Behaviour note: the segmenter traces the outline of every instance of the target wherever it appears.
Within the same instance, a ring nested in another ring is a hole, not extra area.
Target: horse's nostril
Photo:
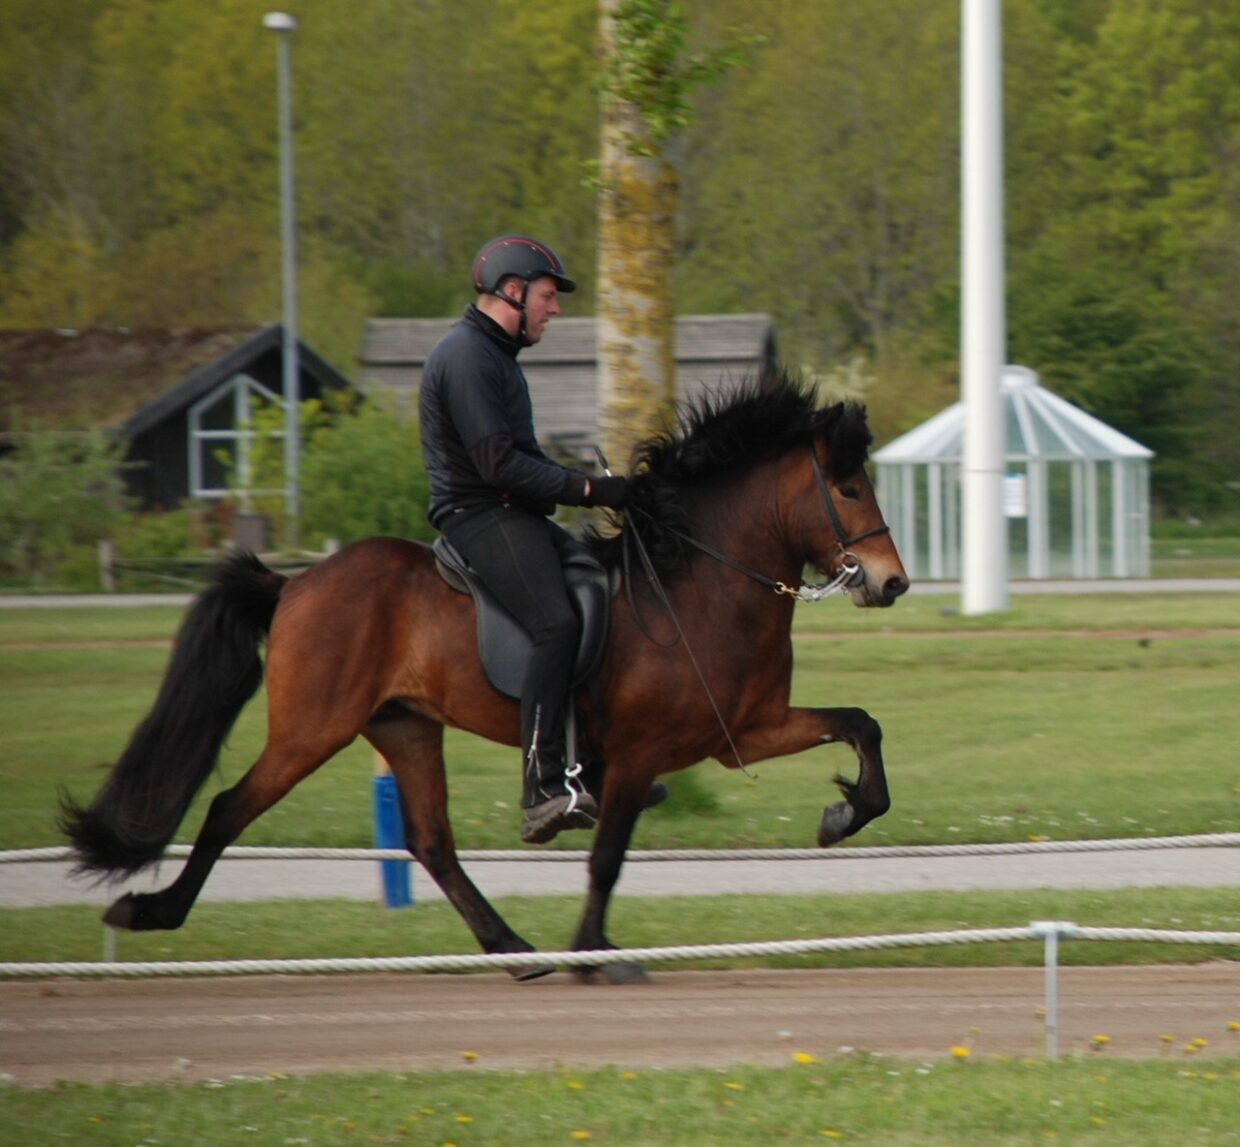
[[[892,575],[886,582],[884,586],[884,591],[888,597],[893,598],[903,595],[909,589],[910,584],[907,578],[896,575]]]

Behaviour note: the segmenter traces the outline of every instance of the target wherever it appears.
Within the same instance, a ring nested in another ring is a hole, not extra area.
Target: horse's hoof
[[[135,899],[134,894],[126,893],[110,905],[102,916],[102,922],[114,928],[133,930],[135,913],[134,905]]]
[[[824,809],[818,831],[818,845],[825,848],[844,840],[855,817],[855,809],[847,802],[841,802]]]
[[[647,984],[651,982],[651,978],[640,965],[632,964],[607,964],[601,969],[608,983],[614,985],[639,984]]]
[[[526,982],[538,979],[554,973],[556,969],[555,965],[549,963],[511,969],[510,973],[517,982]]]

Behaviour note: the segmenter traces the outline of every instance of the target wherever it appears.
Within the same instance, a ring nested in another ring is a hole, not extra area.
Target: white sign
[[[1022,473],[1010,473],[1005,475],[1003,485],[1003,502],[1005,517],[1010,518],[1026,518],[1028,513],[1027,484],[1027,476]]]

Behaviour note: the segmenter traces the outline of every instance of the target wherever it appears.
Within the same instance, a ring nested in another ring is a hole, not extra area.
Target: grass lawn
[[[1240,1059],[1126,1061],[1074,1059],[1054,1063],[973,1059],[925,1065],[865,1055],[841,1055],[778,1069],[742,1067],[705,1071],[561,1071],[512,1074],[476,1070],[410,1075],[379,1074],[230,1080],[190,1086],[62,1086],[49,1091],[0,1093],[0,1142],[15,1144],[71,1143],[83,1147],[132,1147],[136,1144],[244,1144],[262,1147],[411,1144],[439,1147],[543,1147],[584,1143],[600,1147],[767,1147],[773,1144],[863,1144],[878,1147],[1024,1147],[1035,1145],[1181,1147],[1185,1144],[1237,1147],[1240,1135],[1235,1119]]]
[[[1093,597],[1016,597],[998,618],[960,618],[951,599],[917,597],[886,611],[862,611],[836,599],[798,612],[793,694],[797,704],[864,706],[883,724],[893,810],[858,836],[854,844],[928,843],[1232,832],[1240,822],[1240,706],[1240,594]],[[58,785],[87,800],[154,698],[180,611],[157,609],[0,611],[0,848],[61,844],[53,822]],[[851,753],[840,745],[753,766],[754,779],[709,762],[670,778],[674,799],[641,820],[635,847],[805,846],[811,844],[821,807],[835,798],[830,775],[856,769]],[[370,780],[376,760],[361,742],[347,749],[251,827],[242,844],[360,846],[372,841]],[[515,751],[455,732],[448,737],[449,778],[458,843],[465,848],[508,848],[517,845],[518,761]],[[261,695],[244,712],[222,757],[218,784],[232,783],[257,755],[265,729]],[[179,841],[191,841],[214,781],[183,825]]]

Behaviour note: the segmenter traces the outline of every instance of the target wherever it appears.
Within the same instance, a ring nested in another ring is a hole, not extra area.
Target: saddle
[[[501,694],[519,700],[532,642],[526,631],[486,588],[464,557],[441,535],[432,545],[437,569],[446,582],[455,589],[472,594],[476,608],[479,651],[488,680]],[[608,638],[612,589],[609,572],[584,544],[575,542],[564,558],[565,580],[569,598],[580,623],[580,637],[573,677],[574,687],[588,680],[598,668]]]

